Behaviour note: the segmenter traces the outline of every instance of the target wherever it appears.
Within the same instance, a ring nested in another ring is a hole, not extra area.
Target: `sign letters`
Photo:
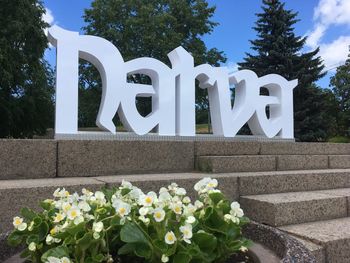
[[[208,90],[208,94],[213,130],[215,136],[234,137],[246,122],[254,135],[263,135],[269,138],[277,136],[288,139],[294,138],[293,127],[293,90],[297,85],[297,80],[289,81],[279,75],[273,74],[258,77],[253,71],[247,70],[230,73],[226,67],[213,67],[206,64],[195,66],[193,57],[184,48],[179,47],[170,52],[168,56],[171,63],[170,67],[156,59],[145,57],[125,62],[118,49],[110,42],[100,37],[85,35],[81,35],[77,32],[68,31],[54,25],[49,31],[49,42],[57,48],[56,107],[55,134],[78,134],[78,77],[79,57],[93,64],[100,73],[102,81],[102,97],[96,122],[97,126],[104,130],[116,134],[116,128],[112,120],[117,112],[126,129],[139,135],[144,135],[156,128],[159,135],[174,136],[195,136],[195,80],[200,81],[200,87]],[[146,117],[141,116],[136,107],[135,98],[144,96],[152,97],[152,112]],[[153,81],[151,85],[138,84],[128,82],[126,77],[131,74],[145,74]],[[234,104],[232,108],[230,86],[235,85],[235,93]],[[268,89],[269,95],[260,95],[261,87]],[[266,113],[267,106],[269,110],[269,118]]]

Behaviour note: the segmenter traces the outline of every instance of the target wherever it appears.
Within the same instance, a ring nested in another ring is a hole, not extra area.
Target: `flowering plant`
[[[173,183],[166,188],[162,187],[158,194],[154,192],[143,193],[140,189],[124,180],[119,188],[93,192],[83,189],[81,195],[71,194],[64,189],[58,189],[53,193],[54,199],[45,200],[41,204],[43,212],[37,213],[27,208],[21,210],[22,217],[15,217],[13,222],[15,229],[8,238],[9,243],[14,246],[27,244],[22,256],[33,262],[65,263],[72,262],[155,262],[191,263],[202,262],[224,262],[233,254],[239,251],[246,251],[250,241],[242,237],[241,227],[248,222],[238,202],[230,203],[217,188],[218,183],[216,179],[204,178],[194,185],[199,197],[194,203],[187,195],[186,190]]]

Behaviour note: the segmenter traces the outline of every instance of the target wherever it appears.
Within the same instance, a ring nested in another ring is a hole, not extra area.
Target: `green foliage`
[[[226,55],[214,48],[208,50],[201,38],[206,34],[210,34],[217,24],[211,20],[216,8],[209,6],[206,0],[149,0],[145,1],[135,0],[94,0],[90,8],[85,10],[84,19],[87,25],[84,29],[85,33],[102,37],[112,42],[120,51],[125,61],[141,57],[152,57],[170,65],[167,55],[172,50],[181,45],[193,55],[196,64],[208,63],[217,66],[222,62],[226,61]],[[80,70],[80,83],[79,126],[94,126],[101,97],[101,83],[99,73],[88,63],[82,63]],[[208,102],[205,91],[196,87],[196,101],[199,118],[202,122],[207,121]],[[137,98],[137,107],[143,116],[147,115],[151,109],[150,99]],[[150,84],[149,77],[137,75],[127,79],[131,82]]]
[[[53,83],[53,77],[52,70],[42,58],[47,45],[47,40],[43,30],[48,26],[41,18],[45,11],[40,0],[5,0],[1,2],[0,17],[0,137],[31,137],[36,134],[42,134],[46,132],[46,128],[53,125],[53,105],[52,101]]]
[[[350,137],[340,136],[336,136],[334,137],[333,137],[329,139],[328,138],[328,142],[333,143],[350,143]]]
[[[91,263],[104,262],[140,262],[157,263],[161,262],[198,263],[224,262],[231,256],[239,251],[245,251],[251,242],[242,236],[241,227],[249,222],[237,202],[230,203],[220,191],[216,189],[218,184],[216,179],[204,178],[194,186],[200,198],[193,203],[186,194],[186,190],[173,183],[166,188],[160,188],[159,195],[153,192],[144,193],[138,188],[125,181],[118,189],[106,189],[102,192],[93,193],[83,189],[83,195],[71,194],[64,189],[57,189],[54,194],[54,199],[45,200],[41,204],[45,211],[38,213],[26,208],[21,210],[22,217],[15,217],[13,222],[15,229],[8,238],[9,244],[13,246],[25,245],[26,249],[21,256],[32,262],[55,262],[70,263],[87,262]]]
[[[337,135],[350,136],[350,53],[344,65],[338,67],[335,76],[331,77],[330,85],[332,88],[337,100],[339,113],[335,116],[337,117],[338,131]]]
[[[252,46],[251,48],[256,54],[247,53],[243,63],[239,63],[240,69],[250,69],[256,72],[260,76],[273,73],[280,74],[289,80],[298,79],[300,84],[294,89],[295,137],[302,141],[318,141],[326,139],[332,129],[333,121],[329,122],[331,115],[327,113],[328,108],[323,108],[326,104],[332,108],[335,105],[329,105],[330,101],[324,102],[321,100],[329,96],[328,92],[318,88],[311,84],[325,75],[322,72],[324,66],[321,59],[318,55],[319,49],[310,52],[302,53],[306,41],[306,37],[296,36],[294,32],[294,25],[298,22],[297,13],[290,10],[286,10],[284,4],[279,0],[263,0],[263,12],[256,15],[258,19],[254,28],[257,33],[258,38],[251,41]],[[323,118],[318,115],[322,112]]]

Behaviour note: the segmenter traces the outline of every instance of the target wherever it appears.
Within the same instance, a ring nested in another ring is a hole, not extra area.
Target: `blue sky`
[[[334,68],[344,62],[347,56],[350,43],[350,0],[285,0],[286,7],[299,13],[298,17],[301,21],[295,25],[295,30],[298,35],[305,35],[310,36],[304,51],[308,51],[319,46],[321,50],[320,54],[324,60],[326,68],[330,70],[326,77],[317,83],[324,88],[328,87],[329,83],[329,77],[333,75],[335,71]],[[221,24],[215,28],[213,34],[203,37],[208,47],[215,47],[225,52],[228,58],[227,66],[231,67],[235,69],[236,63],[242,61],[245,53],[250,51],[250,46],[249,39],[256,39],[256,33],[252,28],[256,19],[255,13],[261,12],[261,0],[207,0],[211,5],[215,5],[217,9],[213,20]],[[45,0],[44,4],[47,9],[47,13],[44,18],[51,24],[56,24],[69,30],[76,31],[80,31],[84,23],[82,16],[85,8],[89,8],[92,1],[88,0]],[[51,51],[46,52],[46,56],[51,64],[55,64],[55,53],[52,49]]]

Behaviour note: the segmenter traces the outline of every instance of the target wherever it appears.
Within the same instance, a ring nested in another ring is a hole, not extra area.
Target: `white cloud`
[[[51,10],[47,8],[45,8],[46,13],[42,15],[44,16],[42,17],[43,21],[44,21],[50,25],[52,25],[54,21],[54,17]]]
[[[315,8],[313,18],[315,23],[313,29],[307,33],[308,37],[306,44],[309,48],[313,49],[319,46],[320,48],[320,54],[324,61],[327,69],[328,69],[345,61],[349,52],[350,39],[350,35],[343,35],[328,43],[323,41],[323,38],[326,34],[328,29],[333,26],[343,25],[350,26],[350,0],[320,0],[318,4]]]
[[[320,55],[323,59],[327,69],[329,69],[333,68],[337,66],[345,61],[349,52],[350,38],[350,36],[340,36],[339,38],[330,43],[321,44],[320,47]]]

